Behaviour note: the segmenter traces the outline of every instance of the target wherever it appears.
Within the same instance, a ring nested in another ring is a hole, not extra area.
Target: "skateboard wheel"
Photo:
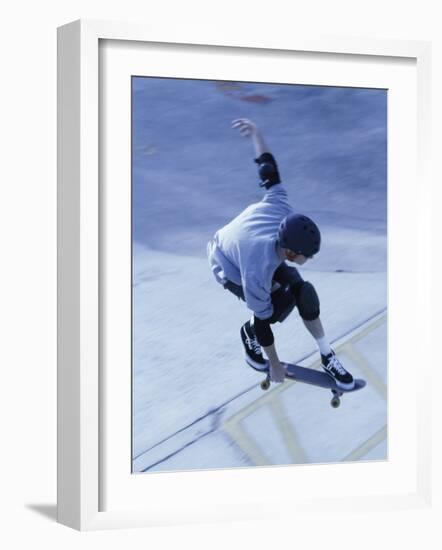
[[[338,397],[334,397],[331,401],[330,403],[333,408],[338,408],[340,405],[340,399]]]
[[[266,380],[263,380],[260,385],[262,390],[268,390],[270,386],[270,382],[267,378]]]

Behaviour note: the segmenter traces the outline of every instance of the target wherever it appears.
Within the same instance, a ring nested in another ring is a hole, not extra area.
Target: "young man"
[[[276,322],[283,322],[296,306],[307,329],[316,341],[321,355],[323,369],[336,380],[337,385],[345,389],[351,389],[354,384],[353,377],[345,370],[328,343],[320,318],[319,298],[312,284],[303,280],[297,269],[288,265],[286,261],[302,265],[320,251],[321,234],[315,223],[307,217],[293,212],[280,179],[277,165],[256,125],[248,119],[233,120],[232,127],[253,141],[261,181],[260,186],[267,190],[260,202],[251,205],[229,223],[218,231],[208,246],[209,263],[216,280],[226,289],[245,302],[254,315],[242,326],[240,332],[246,355],[246,360],[249,365],[259,370],[269,367],[270,379],[275,382],[284,382],[285,366],[279,359],[275,346],[271,325]],[[269,360],[264,360],[262,348]]]

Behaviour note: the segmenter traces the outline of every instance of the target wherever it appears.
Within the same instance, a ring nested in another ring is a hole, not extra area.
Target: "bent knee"
[[[296,304],[300,315],[304,320],[309,321],[313,320],[319,317],[320,313],[320,300],[314,287],[309,281],[304,281],[294,287],[294,291],[296,300]]]

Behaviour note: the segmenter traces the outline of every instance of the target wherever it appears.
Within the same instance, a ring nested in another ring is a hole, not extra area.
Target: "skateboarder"
[[[289,203],[286,191],[281,182],[276,162],[256,125],[248,119],[237,119],[232,122],[232,127],[246,137],[250,137],[254,147],[261,185],[266,191],[261,201],[251,205],[229,223],[217,231],[214,237],[208,244],[209,264],[217,282],[245,303],[253,313],[252,318],[241,327],[240,333],[246,356],[247,363],[255,368],[264,370],[268,364],[270,379],[275,382],[284,382],[285,368],[279,359],[275,346],[271,325],[285,320],[296,306],[306,328],[317,342],[324,371],[335,379],[338,386],[350,390],[354,384],[353,376],[345,370],[327,341],[320,318],[320,305],[318,296],[312,284],[302,278],[298,270],[286,262],[302,265],[320,251],[321,238],[320,231],[314,222],[306,216],[294,212]],[[268,360],[263,357],[263,349]]]

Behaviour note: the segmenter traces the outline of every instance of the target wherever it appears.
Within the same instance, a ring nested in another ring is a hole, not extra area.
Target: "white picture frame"
[[[432,193],[428,167],[429,161],[431,104],[429,100],[430,60],[430,43],[348,37],[281,37],[278,43],[268,44],[264,38],[247,38],[206,40],[205,35],[188,37],[184,31],[166,37],[143,25],[97,21],[77,21],[60,28],[58,32],[58,317],[58,522],[82,530],[159,525],[193,522],[290,516],[295,510],[301,514],[328,508],[337,499],[342,510],[365,511],[427,506],[431,498],[431,468],[430,403],[425,388],[429,386],[430,362],[421,364],[421,377],[411,387],[417,402],[412,424],[416,429],[414,461],[407,468],[394,489],[390,487],[362,495],[349,492],[325,498],[323,481],[334,474],[336,465],[322,465],[320,470],[302,470],[303,477],[317,479],[318,489],[312,489],[311,498],[295,499],[287,490],[288,469],[274,468],[258,472],[262,484],[259,493],[255,493],[256,475],[246,470],[227,473],[198,472],[199,484],[217,491],[216,498],[195,487],[195,474],[160,475],[146,479],[151,502],[145,506],[128,506],[126,501],[103,510],[102,485],[106,477],[102,461],[107,448],[103,443],[102,418],[106,397],[101,378],[103,366],[100,343],[103,319],[103,271],[100,214],[102,210],[100,179],[100,109],[99,79],[100,42],[105,41],[124,41],[129,46],[136,44],[174,44],[176,49],[198,46],[205,49],[205,56],[214,48],[228,48],[231,55],[249,48],[256,54],[293,52],[352,57],[361,61],[370,57],[412,60],[416,65],[418,125],[416,133],[418,178],[413,178],[418,206],[419,233],[429,245],[419,248],[419,271],[415,274],[420,284],[412,305],[424,313],[413,327],[420,332],[420,350],[425,348],[431,331],[425,330],[425,319],[431,319],[431,297],[430,214]],[[246,506],[233,495],[220,493],[228,475],[230,484],[244,483],[250,491]],[[163,487],[168,492],[193,494],[192,498],[173,504],[159,497]],[[274,514],[269,514],[266,503],[281,503]],[[401,400],[394,399],[395,407],[407,407],[402,393]],[[412,468],[416,475],[409,486],[405,481]],[[141,483],[140,476],[132,476],[132,484]]]

